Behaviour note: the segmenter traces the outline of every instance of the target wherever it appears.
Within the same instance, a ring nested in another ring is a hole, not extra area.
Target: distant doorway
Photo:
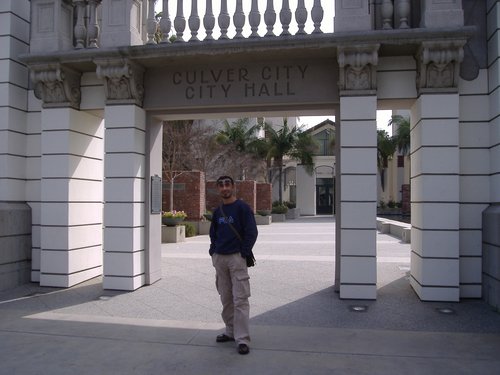
[[[334,179],[332,178],[316,178],[316,214],[334,214],[334,205],[333,203],[335,198]]]

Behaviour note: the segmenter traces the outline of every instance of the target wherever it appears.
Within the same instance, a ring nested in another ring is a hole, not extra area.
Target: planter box
[[[184,242],[185,240],[185,227],[180,225],[178,226],[170,226],[162,225],[162,243],[171,243]]]
[[[286,219],[296,219],[300,217],[300,209],[298,208],[292,208],[291,210],[290,208],[286,214]]]
[[[378,207],[377,210],[377,215],[401,215],[402,213],[400,208],[383,208]]]
[[[286,220],[286,214],[271,214],[272,220],[272,222],[285,222]]]
[[[205,235],[209,234],[210,227],[211,223],[211,221],[199,221],[198,224],[198,234],[201,235]]]
[[[182,218],[176,218],[162,217],[162,224],[168,226],[175,226],[179,224],[185,220]]]
[[[272,221],[272,217],[270,215],[266,216],[259,215],[255,215],[256,224],[259,225],[270,225]]]

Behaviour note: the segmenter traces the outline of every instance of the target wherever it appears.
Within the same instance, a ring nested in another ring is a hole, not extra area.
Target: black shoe
[[[221,334],[216,337],[216,342],[222,343],[223,342],[235,341],[236,340],[232,337],[228,336],[225,334]]]
[[[244,344],[238,344],[237,349],[239,354],[244,355],[248,354],[250,351],[248,345]]]

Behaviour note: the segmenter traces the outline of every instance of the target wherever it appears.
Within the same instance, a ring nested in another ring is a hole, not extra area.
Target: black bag
[[[246,257],[246,261],[247,267],[251,267],[255,266],[256,262],[255,258],[252,253],[251,255],[250,255]]]

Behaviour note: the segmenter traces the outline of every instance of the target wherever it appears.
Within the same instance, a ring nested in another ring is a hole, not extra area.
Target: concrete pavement
[[[410,246],[389,235],[377,235],[378,273],[378,297],[376,301],[340,300],[332,287],[334,276],[334,222],[332,217],[310,217],[259,227],[259,238],[255,249],[258,265],[250,270],[252,290],[251,305],[252,352],[247,356],[238,356],[233,343],[216,344],[215,336],[224,329],[220,317],[220,303],[214,285],[214,273],[208,254],[208,236],[199,236],[177,244],[164,244],[162,250],[163,279],[155,284],[132,292],[104,291],[99,278],[69,289],[42,288],[32,283],[0,295],[0,374],[307,374],[498,374],[500,370],[500,315],[480,300],[466,300],[459,303],[420,302],[408,283]]]

